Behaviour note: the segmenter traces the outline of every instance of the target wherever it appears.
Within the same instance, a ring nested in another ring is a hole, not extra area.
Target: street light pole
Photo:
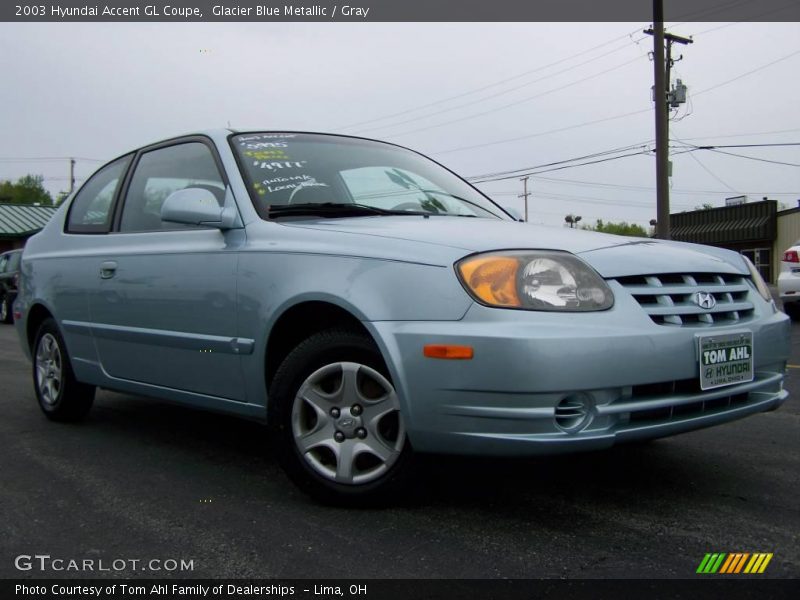
[[[670,239],[669,207],[668,162],[668,146],[669,142],[667,102],[667,91],[664,48],[663,0],[653,0],[653,30],[654,50],[653,54],[654,78],[656,161],[657,223],[656,237],[663,239]]]
[[[528,198],[530,194],[528,191],[528,185],[527,187],[529,176],[524,176],[526,177],[521,178],[524,188],[523,194],[517,196],[524,199],[524,221],[528,223]]]
[[[654,93],[655,113],[657,215],[656,237],[663,239],[670,239],[670,213],[669,182],[670,173],[669,150],[668,96],[670,94],[673,108],[686,101],[677,98],[675,93],[669,91],[671,69],[673,61],[671,54],[673,42],[684,45],[693,43],[692,39],[665,33],[664,28],[663,0],[653,0],[653,27],[643,32],[653,36]]]

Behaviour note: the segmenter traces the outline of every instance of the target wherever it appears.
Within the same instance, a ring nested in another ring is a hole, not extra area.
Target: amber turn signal
[[[425,357],[443,359],[467,360],[472,359],[474,355],[474,349],[470,346],[448,345],[438,345],[432,344],[430,345],[425,345],[423,349],[423,353]]]
[[[516,284],[519,267],[519,260],[511,257],[490,255],[491,256],[478,256],[465,260],[458,265],[462,279],[476,297],[485,303],[494,306],[520,307],[521,303],[517,291]]]

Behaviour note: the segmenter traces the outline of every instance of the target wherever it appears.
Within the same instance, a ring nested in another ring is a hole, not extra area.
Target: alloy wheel
[[[390,382],[376,370],[363,364],[348,362],[340,362],[324,366],[309,375],[300,387],[294,400],[291,418],[293,439],[300,454],[311,468],[321,476],[336,483],[354,485],[366,484],[378,478],[393,466],[400,456],[405,442],[405,433],[397,394]]]
[[[51,406],[54,405],[58,399],[62,384],[62,357],[58,343],[52,334],[46,333],[41,338],[37,349],[35,361],[36,378],[42,401]]]

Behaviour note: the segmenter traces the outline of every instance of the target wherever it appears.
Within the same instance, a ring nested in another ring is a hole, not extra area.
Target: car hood
[[[430,250],[434,247],[452,251],[440,253],[440,260],[452,261],[470,253],[509,249],[542,249],[567,251],[579,255],[596,269],[602,276],[607,278],[638,274],[677,272],[721,272],[747,274],[747,269],[738,253],[718,248],[677,242],[621,236],[574,229],[548,227],[519,222],[457,217],[442,217],[398,216],[394,217],[370,217],[292,221],[282,221],[281,224],[289,227],[370,237],[369,247],[377,249],[380,239],[424,244]]]

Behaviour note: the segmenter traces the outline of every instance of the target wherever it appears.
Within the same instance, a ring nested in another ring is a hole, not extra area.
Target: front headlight
[[[765,301],[769,302],[773,301],[772,295],[766,283],[758,270],[755,266],[746,256],[742,255],[742,257],[749,270],[752,279],[759,293]]]
[[[573,312],[606,310],[612,306],[614,301],[612,292],[603,279],[590,267],[572,254],[559,251],[503,251],[469,256],[456,263],[456,270],[463,285],[474,299],[487,306],[547,311],[566,311]]]

